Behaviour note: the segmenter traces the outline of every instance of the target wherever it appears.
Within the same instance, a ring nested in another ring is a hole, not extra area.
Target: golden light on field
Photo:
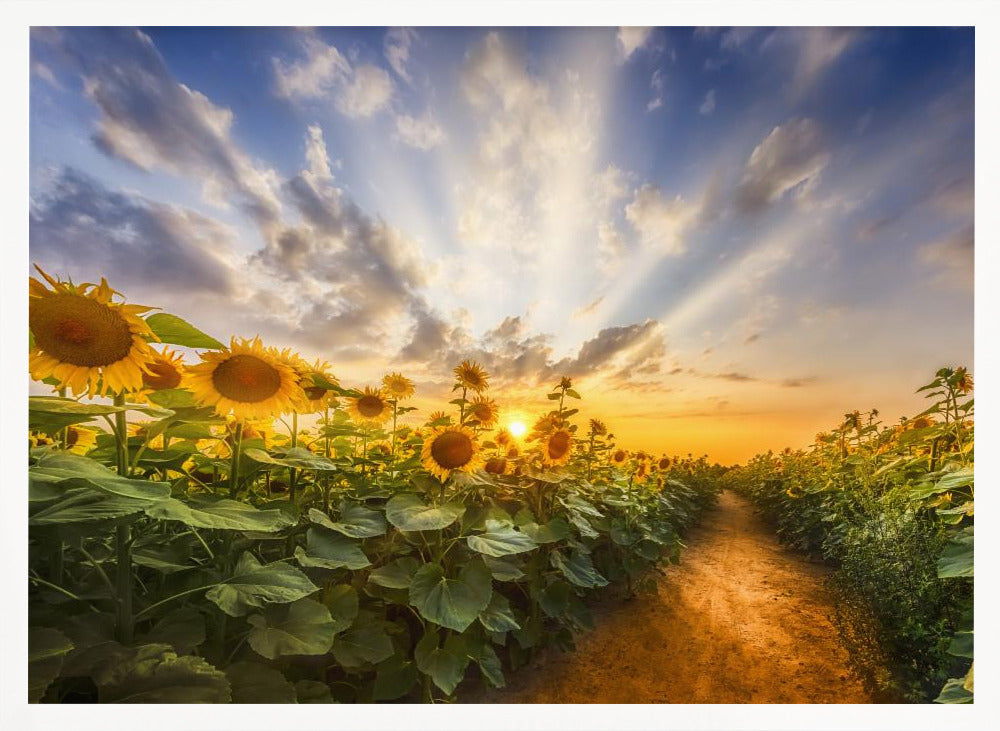
[[[511,421],[508,426],[508,429],[512,436],[519,439],[524,436],[527,430],[527,427],[523,421]]]

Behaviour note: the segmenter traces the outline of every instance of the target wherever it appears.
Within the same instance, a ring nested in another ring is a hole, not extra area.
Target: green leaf
[[[567,580],[574,585],[586,588],[600,587],[608,585],[608,581],[595,570],[590,555],[575,550],[567,560],[561,551],[553,551],[550,555],[550,562],[553,567],[561,571]]]
[[[388,659],[378,664],[373,689],[373,700],[378,701],[396,700],[406,695],[417,680],[418,674],[416,666],[413,662],[405,660],[400,655],[394,655]]]
[[[543,589],[539,594],[537,600],[540,606],[547,616],[554,618],[560,616],[567,608],[571,593],[570,585],[564,581],[556,580]]]
[[[225,703],[231,700],[230,685],[226,675],[199,657],[190,655],[178,656],[169,645],[153,644],[128,648],[101,663],[94,671],[93,680],[97,686],[100,703]]]
[[[467,541],[469,548],[480,553],[495,557],[521,553],[533,550],[538,545],[526,533],[516,530],[510,525],[488,519],[485,524],[486,530],[483,534],[468,536]]]
[[[969,526],[951,539],[946,545],[938,562],[938,578],[974,577],[974,542],[973,527]]]
[[[445,641],[444,647],[439,647],[439,634],[432,630],[425,633],[415,647],[414,656],[417,666],[421,672],[431,677],[435,685],[448,695],[452,694],[463,678],[465,670],[469,662],[462,639],[455,635],[450,635]]]
[[[192,527],[272,533],[295,524],[295,520],[279,509],[260,510],[249,504],[224,498],[190,497],[186,501],[170,498],[155,503],[147,507],[144,512],[150,517],[156,519],[178,521]]]
[[[38,703],[52,682],[58,677],[66,655],[74,648],[73,643],[59,631],[52,628],[30,627],[28,638],[28,703]]]
[[[965,704],[974,702],[974,694],[964,687],[965,682],[965,678],[954,678],[948,680],[942,689],[939,695],[934,701],[935,703],[950,704]]]
[[[579,393],[575,390],[570,388],[571,389],[566,389],[565,393],[569,396],[576,399],[580,399],[582,398]]]
[[[183,409],[193,409],[197,408],[197,403],[191,392],[186,389],[180,388],[173,389],[163,389],[150,392],[147,396],[149,400],[157,405],[170,410]]]
[[[297,546],[294,556],[302,567],[331,569],[346,568],[352,570],[358,570],[371,565],[369,560],[358,543],[354,540],[322,528],[312,527],[307,530],[307,545],[305,550]]]
[[[394,651],[391,640],[380,623],[370,621],[363,624],[353,626],[345,632],[336,636],[332,648],[332,652],[337,662],[346,667],[354,667],[369,663],[379,663],[392,655]]]
[[[280,560],[263,566],[250,552],[245,552],[241,557],[234,576],[210,589],[205,596],[231,616],[243,616],[255,609],[261,609],[272,603],[291,603],[312,593],[318,589],[301,571]]]
[[[290,604],[269,606],[260,614],[252,614],[246,619],[252,627],[248,639],[250,647],[265,658],[272,659],[288,655],[321,655],[326,653],[332,645],[336,626],[326,606],[310,598],[303,598]]]
[[[282,458],[275,457],[258,448],[246,448],[242,453],[247,457],[259,463],[292,468],[319,471],[334,471],[338,468],[332,461],[322,456],[314,454],[305,448],[297,447],[288,450]]]
[[[492,577],[489,570],[482,561],[473,559],[462,568],[457,579],[447,579],[443,568],[437,563],[424,564],[415,572],[409,591],[410,601],[425,619],[462,633],[488,605],[492,594]]]
[[[532,540],[536,543],[540,544],[557,542],[566,538],[570,535],[570,528],[565,519],[560,517],[553,519],[542,525],[535,523],[528,523],[521,526],[521,530]]]
[[[204,617],[200,611],[191,607],[184,607],[171,611],[159,620],[142,638],[145,643],[170,644],[179,655],[191,654],[195,648],[204,642],[206,638],[206,630]]]
[[[66,487],[88,487],[112,496],[141,501],[154,501],[161,500],[170,496],[171,489],[168,483],[129,478],[121,476],[93,460],[83,456],[67,453],[51,453],[39,459],[36,464],[29,469],[29,477],[34,482],[45,482],[62,485]]]
[[[41,509],[30,514],[29,526],[56,525],[70,523],[88,522],[120,518],[140,513],[148,503],[143,500],[138,500],[112,496],[87,488],[69,489],[53,502],[50,502]]]
[[[376,585],[392,589],[409,589],[414,575],[420,565],[414,557],[402,557],[375,569],[370,574],[368,580]]]
[[[309,509],[308,516],[312,522],[351,538],[366,538],[379,536],[385,534],[387,527],[385,517],[380,512],[366,508],[360,505],[345,502],[341,503],[340,510],[341,516],[339,521],[334,522],[324,513],[315,509]]]
[[[211,349],[221,349],[225,347],[222,343],[201,331],[179,317],[165,313],[156,313],[146,318],[145,321],[152,331],[162,343],[177,345],[194,348]]]
[[[508,560],[496,558],[484,555],[483,560],[485,564],[490,570],[494,579],[501,581],[516,581],[525,576],[524,572],[514,563]]]
[[[521,628],[515,618],[507,598],[498,592],[494,591],[487,607],[478,616],[479,621],[487,631],[504,632]]]
[[[350,584],[335,584],[324,589],[321,595],[321,601],[328,609],[334,624],[333,632],[338,633],[347,629],[351,626],[358,615],[359,609],[359,598],[355,589]]]
[[[390,523],[400,530],[412,531],[438,530],[449,526],[461,516],[465,509],[461,503],[447,503],[439,506],[425,505],[418,496],[411,494],[401,494],[390,499],[386,505],[386,517]]]
[[[949,654],[959,657],[963,657],[971,659],[974,657],[974,633],[971,631],[958,631],[955,635],[948,649]]]
[[[326,704],[334,703],[329,686],[325,683],[313,680],[298,680],[294,686],[298,704],[317,704],[321,703]]]
[[[295,687],[277,670],[253,661],[240,661],[228,666],[225,673],[232,687],[232,703],[297,703],[297,695]]]
[[[501,662],[494,649],[489,643],[483,642],[480,647],[474,658],[484,677],[490,685],[496,688],[501,688],[505,687],[505,679],[503,675],[502,666]]]

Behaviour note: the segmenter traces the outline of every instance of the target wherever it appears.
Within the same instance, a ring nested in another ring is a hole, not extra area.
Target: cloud
[[[389,73],[380,67],[370,64],[352,65],[336,47],[325,43],[314,31],[310,30],[299,34],[299,44],[305,58],[289,63],[277,57],[272,58],[275,92],[278,96],[292,100],[303,101],[332,98],[335,107],[344,115],[353,118],[367,118],[386,108],[394,96],[394,88]]]
[[[281,207],[275,192],[277,177],[273,170],[258,168],[233,141],[230,134],[233,118],[231,110],[213,104],[202,94],[175,81],[149,37],[137,30],[113,28],[79,28],[39,36],[40,42],[51,44],[56,54],[69,62],[82,76],[85,93],[97,106],[100,113],[93,139],[98,148],[109,155],[126,161],[143,170],[161,169],[201,181],[204,198],[218,205],[234,200],[262,226],[277,220]]]
[[[710,89],[707,93],[702,103],[699,108],[699,113],[702,115],[710,115],[714,112],[716,104],[716,98],[715,89]]]
[[[747,163],[741,180],[736,188],[736,204],[743,213],[756,213],[761,211],[788,191],[803,183],[812,182],[829,162],[829,155],[824,147],[819,127],[816,122],[808,118],[790,120],[774,128],[762,142],[755,147]]]
[[[647,104],[647,113],[661,107],[664,102],[664,96],[665,80],[660,69],[656,69],[651,77],[650,86],[654,93],[653,97]]]
[[[424,150],[431,149],[445,142],[445,135],[443,129],[429,114],[419,119],[408,115],[401,115],[396,117],[396,127],[395,138],[407,145]]]
[[[417,32],[411,28],[392,28],[387,31],[383,42],[384,54],[392,69],[403,79],[409,83],[413,81],[406,67],[409,61],[411,44],[418,38]]]
[[[628,61],[635,52],[647,45],[652,37],[653,28],[649,27],[642,27],[631,26],[627,27],[619,27],[617,34],[617,46],[623,60]]]
[[[137,194],[112,191],[78,170],[63,167],[57,171],[40,196],[32,200],[29,211],[29,243],[32,259],[62,275],[70,275],[85,281],[95,281],[98,276],[108,276],[113,286],[145,296],[148,292],[178,294],[206,293],[231,297],[237,290],[234,249],[237,233],[228,226],[187,209],[154,202]]]
[[[686,249],[685,234],[691,225],[696,222],[700,209],[698,204],[686,201],[679,195],[672,198],[667,198],[658,187],[647,183],[635,191],[632,201],[625,208],[625,218],[639,234],[643,245],[659,250],[665,255],[676,256],[684,253]]]
[[[917,252],[918,261],[924,266],[934,272],[934,281],[942,285],[972,292],[974,285],[974,268],[975,246],[974,226],[970,224],[961,228],[949,235],[920,247]]]
[[[792,81],[792,92],[794,96],[800,96],[814,86],[828,68],[832,66],[850,46],[857,42],[862,36],[860,29],[843,27],[801,27],[776,29],[762,44],[761,48],[781,47],[790,48],[796,58],[789,66],[795,70]]]
[[[322,180],[333,180],[328,153],[321,127],[317,125],[312,125],[307,128],[306,149],[305,155],[308,165],[308,171],[316,178]]]

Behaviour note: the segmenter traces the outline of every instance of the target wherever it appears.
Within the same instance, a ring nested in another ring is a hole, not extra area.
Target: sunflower
[[[520,451],[517,446],[510,446],[507,450],[507,459],[516,459],[520,456]]]
[[[387,441],[383,440],[370,444],[368,447],[368,455],[373,458],[384,459],[392,455],[392,445]]]
[[[658,463],[658,468],[661,470],[666,470],[670,468],[671,464],[671,459],[668,457],[662,457]]]
[[[66,440],[67,449],[71,452],[82,455],[86,454],[95,446],[98,433],[96,430],[74,425],[67,427]]]
[[[640,459],[637,464],[635,472],[635,477],[641,479],[645,477],[649,473],[649,469],[650,465],[648,461],[644,459]]]
[[[365,422],[375,424],[382,424],[392,416],[392,409],[384,392],[380,389],[366,386],[361,396],[349,400],[348,412],[357,423]]]
[[[296,370],[299,376],[299,385],[303,390],[306,401],[303,411],[309,413],[321,412],[331,406],[336,406],[337,400],[333,391],[326,386],[324,382],[337,385],[337,379],[329,373],[331,365],[325,361],[318,359],[311,365],[299,358],[296,362]]]
[[[147,341],[157,339],[140,315],[152,308],[111,302],[115,292],[102,277],[100,285],[60,282],[36,267],[52,289],[33,277],[29,278],[29,325],[33,340],[29,353],[29,368],[32,379],[41,380],[52,377],[59,381],[59,387],[70,387],[76,396],[85,392],[90,396],[136,390],[142,387],[143,377],[152,353]]]
[[[382,380],[383,389],[386,395],[392,399],[399,401],[410,398],[415,393],[414,382],[399,373],[393,372],[384,376]]]
[[[430,414],[428,418],[427,425],[432,426],[436,425],[438,426],[451,424],[451,416],[442,411],[438,410]]]
[[[559,429],[552,433],[547,439],[543,448],[542,453],[543,463],[550,466],[565,465],[569,460],[571,453],[571,435],[566,429]]]
[[[285,352],[279,353],[275,348],[265,348],[259,339],[238,339],[233,337],[229,349],[201,353],[202,363],[187,367],[181,384],[190,390],[200,405],[213,406],[219,415],[233,414],[239,420],[269,418],[283,413],[305,409],[305,394],[300,386],[294,360]]]
[[[957,368],[953,377],[954,386],[957,392],[961,395],[966,395],[973,390],[974,385],[972,376],[967,371],[966,367]]]
[[[611,456],[611,460],[612,464],[619,466],[624,465],[628,459],[629,455],[627,451],[623,449],[618,449],[613,452]]]
[[[499,415],[499,411],[495,401],[487,397],[477,397],[470,403],[468,414],[469,418],[478,422],[478,425],[488,429],[492,427],[497,421]]]
[[[469,472],[477,468],[481,462],[478,445],[471,430],[462,426],[447,426],[434,429],[430,436],[424,441],[421,457],[423,465],[426,470],[444,482],[453,471]]]
[[[607,426],[602,421],[595,419],[590,419],[589,423],[590,425],[590,433],[595,436],[602,436],[607,434]]]
[[[931,418],[926,416],[922,416],[914,419],[911,423],[912,429],[918,429],[927,428],[934,425],[935,421]]]
[[[502,447],[511,444],[513,437],[510,431],[506,428],[501,428],[496,433],[494,440],[497,445]]]
[[[172,389],[178,388],[182,380],[183,368],[183,354],[166,347],[162,351],[152,350],[152,361],[147,364],[148,372],[143,374],[143,388],[150,391]]]
[[[463,388],[473,391],[477,393],[481,393],[489,388],[488,380],[489,376],[485,370],[475,361],[463,360],[461,364],[453,369],[455,375],[457,380],[457,385]]]
[[[499,457],[494,457],[487,460],[484,468],[487,473],[498,475],[502,475],[506,473],[508,464],[506,459]]]

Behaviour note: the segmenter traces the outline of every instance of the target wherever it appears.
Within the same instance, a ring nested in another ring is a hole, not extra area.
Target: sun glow
[[[524,436],[527,430],[527,426],[521,421],[513,421],[509,423],[508,428],[512,436],[519,439]]]

